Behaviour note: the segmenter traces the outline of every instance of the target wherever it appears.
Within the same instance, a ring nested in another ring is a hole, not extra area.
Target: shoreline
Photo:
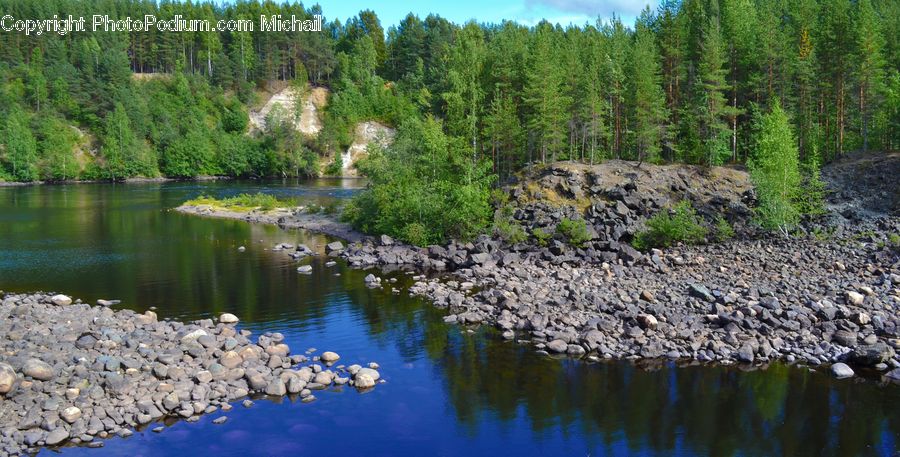
[[[133,177],[122,180],[78,180],[44,181],[16,182],[0,181],[0,188],[9,187],[44,186],[67,185],[96,184],[137,184],[156,183],[179,182],[195,182],[224,181],[238,179],[230,176],[209,176],[205,175],[191,178],[147,177]]]
[[[253,210],[248,212],[233,211],[210,205],[182,205],[174,208],[174,211],[185,214],[212,218],[241,220],[247,222],[275,225],[285,229],[301,229],[337,238],[350,242],[360,242],[370,238],[355,230],[348,224],[340,222],[327,215],[321,214],[309,214],[299,213],[296,208],[278,208],[268,211]]]
[[[698,246],[679,246],[645,254],[625,249],[603,262],[589,262],[570,252],[551,253],[547,248],[512,251],[486,236],[475,241],[423,248],[405,245],[385,236],[375,238],[352,232],[359,237],[331,253],[355,268],[410,268],[419,273],[434,271],[448,273],[439,279],[420,276],[407,293],[426,298],[431,304],[448,311],[445,322],[466,325],[489,325],[498,329],[506,339],[533,346],[541,352],[591,359],[662,359],[722,363],[762,364],[777,360],[831,367],[836,377],[853,376],[844,366],[882,374],[887,379],[900,381],[900,247],[847,238],[829,241],[772,237]],[[278,216],[180,208],[180,212],[274,224],[287,228],[317,229],[302,217],[286,212]],[[890,234],[900,230],[900,218],[886,218],[859,228],[859,233]],[[371,287],[382,287],[375,275],[366,282]],[[337,231],[326,234],[345,239]]]
[[[37,292],[25,294],[0,293],[0,315],[17,317],[0,321],[0,363],[0,456],[37,452],[40,448],[74,444],[102,447],[102,439],[130,436],[137,427],[154,426],[154,431],[162,431],[162,420],[173,417],[192,422],[207,414],[220,414],[212,423],[223,424],[234,403],[243,399],[243,407],[252,407],[251,395],[288,398],[305,402],[315,401],[314,393],[335,386],[350,385],[363,392],[374,388],[381,377],[375,364],[346,366],[339,364],[340,355],[332,352],[293,354],[280,333],[265,333],[257,337],[238,327],[238,317],[224,312],[217,320],[203,319],[187,323],[171,320],[159,320],[152,309],[140,314],[129,309],[114,310],[108,307],[117,302],[100,300],[93,307],[67,296]]]

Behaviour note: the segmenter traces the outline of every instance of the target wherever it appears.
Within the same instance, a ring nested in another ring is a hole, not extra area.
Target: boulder
[[[11,392],[15,388],[18,379],[15,370],[9,365],[4,363],[0,363],[0,394],[5,394]]]
[[[854,371],[847,365],[843,363],[837,363],[831,366],[831,371],[834,376],[840,379],[854,376]]]
[[[62,306],[71,305],[72,301],[71,297],[62,294],[58,294],[51,297],[51,302],[58,306]]]
[[[233,314],[229,313],[222,313],[219,318],[219,322],[225,324],[235,324],[239,322],[239,320],[237,316]]]
[[[24,363],[22,370],[23,374],[37,380],[46,381],[52,379],[55,373],[53,369],[49,364],[37,359],[29,359]]]
[[[333,241],[335,242],[328,243],[326,246],[326,253],[330,253],[344,250],[344,246],[342,242],[338,241]]]
[[[320,359],[322,362],[329,363],[333,363],[339,360],[341,358],[340,357],[337,353],[329,351],[328,351],[321,353]]]
[[[895,353],[894,349],[886,343],[880,341],[870,345],[860,346],[850,353],[849,360],[853,363],[863,366],[872,366],[889,361],[894,357]]]

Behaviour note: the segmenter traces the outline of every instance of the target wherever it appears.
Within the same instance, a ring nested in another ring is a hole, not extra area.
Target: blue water
[[[259,398],[250,409],[236,403],[224,425],[210,422],[224,413],[205,416],[197,423],[170,420],[162,434],[150,431],[158,422],[128,438],[109,438],[102,449],[66,447],[41,454],[157,456],[164,455],[304,455],[311,452],[346,455],[518,455],[583,456],[614,455],[812,456],[827,455],[893,455],[900,437],[900,387],[859,379],[836,381],[825,374],[778,364],[757,371],[711,366],[677,366],[671,362],[590,364],[568,359],[553,359],[501,339],[492,329],[470,329],[443,324],[441,311],[408,296],[409,275],[399,271],[381,276],[398,278],[399,295],[363,287],[364,273],[339,265],[328,268],[322,256],[301,261],[313,265],[313,275],[296,274],[297,261],[269,249],[280,242],[303,243],[321,251],[328,238],[276,227],[183,215],[169,209],[200,194],[223,196],[259,190],[321,204],[351,196],[362,183],[350,179],[254,183],[234,182],[47,186],[0,189],[0,289],[14,291],[53,290],[92,302],[99,298],[124,300],[122,306],[142,311],[154,305],[161,318],[198,319],[232,311],[242,319],[241,326],[254,332],[281,331],[296,354],[312,347],[339,352],[342,364],[379,362],[385,382],[366,394],[347,388],[321,392],[312,404]]]

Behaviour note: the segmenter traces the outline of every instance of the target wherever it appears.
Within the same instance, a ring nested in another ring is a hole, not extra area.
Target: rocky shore
[[[354,242],[363,241],[368,237],[353,229],[349,224],[340,222],[328,215],[318,213],[312,214],[305,212],[300,208],[277,208],[269,211],[253,210],[248,212],[234,211],[210,205],[190,205],[184,204],[174,210],[186,214],[208,217],[240,220],[251,222],[277,225],[282,228],[289,229],[302,229]]]
[[[0,399],[0,455],[17,455],[36,452],[39,447],[63,445],[69,443],[100,447],[104,438],[132,435],[134,428],[154,427],[153,423],[174,416],[193,422],[203,414],[220,414],[212,423],[224,423],[233,403],[242,400],[245,407],[253,406],[249,395],[288,396],[306,402],[316,399],[312,392],[344,384],[361,390],[372,389],[381,377],[374,362],[367,367],[338,365],[340,356],[333,352],[293,354],[280,333],[267,333],[254,338],[249,331],[237,328],[238,318],[230,314],[189,323],[158,319],[153,310],[142,313],[108,308],[113,302],[101,300],[95,307],[63,295],[35,294],[5,294],[0,303]]]
[[[754,195],[745,172],[720,168],[708,171],[689,166],[639,167],[627,162],[611,161],[595,168],[570,163],[543,168],[506,188],[510,198],[510,217],[530,232],[538,228],[549,234],[562,219],[583,218],[591,240],[577,248],[558,235],[541,244],[531,241],[511,243],[486,235],[470,242],[420,248],[399,243],[388,237],[358,237],[347,246],[334,242],[325,250],[356,268],[407,269],[416,273],[441,272],[440,277],[417,276],[409,294],[422,296],[448,311],[447,323],[496,326],[505,338],[536,346],[539,351],[595,359],[671,359],[753,364],[776,360],[831,366],[837,377],[851,376],[854,369],[900,381],[900,218],[882,211],[825,218],[832,230],[820,232],[822,221],[805,225],[798,236],[787,238],[758,232],[752,221]],[[731,241],[640,253],[628,243],[650,215],[686,199],[709,222],[722,215],[738,235]],[[267,219],[284,227],[299,226],[293,214]],[[370,274],[366,282],[371,287],[383,287],[378,277]]]

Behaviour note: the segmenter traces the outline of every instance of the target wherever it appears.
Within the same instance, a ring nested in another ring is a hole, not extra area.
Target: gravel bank
[[[69,443],[100,447],[104,438],[132,435],[134,429],[171,416],[196,421],[201,414],[226,413],[232,409],[231,403],[252,394],[293,397],[305,402],[315,400],[314,391],[347,384],[362,390],[374,388],[381,375],[371,367],[335,365],[341,356],[327,351],[318,356],[293,354],[280,333],[267,333],[255,338],[248,331],[237,328],[238,317],[223,313],[216,323],[209,319],[188,323],[158,319],[153,310],[140,314],[130,310],[116,311],[106,306],[90,306],[65,296],[36,293],[22,295],[6,294],[0,305],[0,456],[36,452],[40,446],[55,446]]]

